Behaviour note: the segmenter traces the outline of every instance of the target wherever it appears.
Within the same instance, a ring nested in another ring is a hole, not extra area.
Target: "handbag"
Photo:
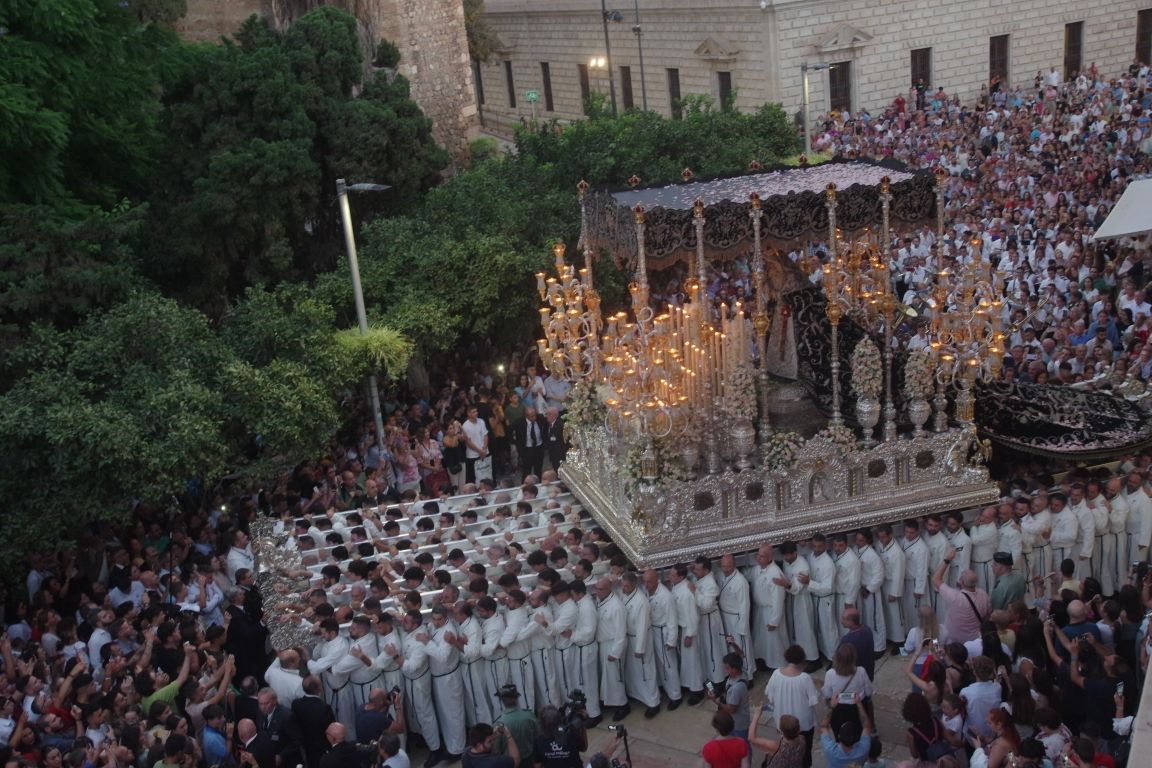
[[[476,461],[475,466],[475,477],[478,479],[493,479],[492,468],[493,462],[491,456],[487,456]]]

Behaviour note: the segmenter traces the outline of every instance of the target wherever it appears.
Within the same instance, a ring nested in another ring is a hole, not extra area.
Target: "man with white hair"
[[[639,577],[634,571],[628,570],[621,575],[620,598],[624,604],[626,619],[627,645],[624,658],[625,688],[629,697],[638,700],[646,706],[645,717],[650,719],[660,712],[660,695],[657,685],[655,656],[650,649],[651,607],[646,595],[639,588]]]
[[[730,639],[730,644],[747,659],[752,659],[752,648],[749,630],[749,619],[751,612],[750,589],[748,580],[736,567],[735,558],[730,552],[720,557],[720,574],[714,575],[719,589],[718,604],[726,642]],[[755,670],[751,668],[745,670],[750,676]]]
[[[774,551],[772,545],[766,544],[757,549],[756,565],[751,569],[751,587],[754,606],[752,618],[753,653],[749,660],[751,664],[756,659],[762,660],[768,669],[777,669],[784,666],[784,652],[787,629],[784,619],[786,599],[785,576],[774,560]]]

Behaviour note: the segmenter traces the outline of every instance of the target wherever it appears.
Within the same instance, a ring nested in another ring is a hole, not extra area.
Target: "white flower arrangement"
[[[912,352],[908,357],[904,369],[904,390],[908,398],[924,400],[932,396],[935,371],[931,354],[928,349],[922,349]]]
[[[602,423],[606,414],[606,409],[593,385],[586,380],[580,380],[571,388],[567,401],[567,409],[565,413],[565,422],[574,429],[595,426]]]
[[[817,439],[824,439],[836,446],[841,453],[845,453],[849,452],[855,448],[857,443],[856,436],[852,429],[844,425],[828,425],[814,436]]]
[[[721,404],[721,408],[728,417],[736,421],[755,421],[758,415],[756,385],[756,377],[751,367],[744,363],[735,367],[725,381],[725,389]]]
[[[879,397],[882,385],[882,369],[880,353],[875,343],[870,338],[866,337],[857,344],[850,357],[851,373],[851,385],[858,398],[870,398],[875,399]]]
[[[764,467],[769,471],[787,469],[795,463],[798,454],[806,440],[797,432],[786,430],[774,430],[762,447]]]

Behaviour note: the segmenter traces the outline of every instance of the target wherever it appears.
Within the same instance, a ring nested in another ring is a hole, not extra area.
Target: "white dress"
[[[789,676],[777,670],[769,679],[765,689],[765,697],[772,706],[772,711],[778,728],[781,717],[785,715],[795,716],[799,722],[799,727],[802,732],[812,730],[815,725],[815,709],[819,701],[820,695],[811,677],[806,673]]]

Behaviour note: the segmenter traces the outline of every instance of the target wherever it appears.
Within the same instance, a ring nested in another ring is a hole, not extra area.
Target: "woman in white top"
[[[852,694],[858,694],[860,701],[872,696],[872,684],[864,669],[856,664],[856,647],[847,643],[841,645],[836,651],[833,658],[833,665],[826,674],[824,685],[821,692],[831,712],[830,725],[833,733],[838,733],[842,724],[849,721],[860,722],[856,706],[852,699]]]
[[[767,705],[771,710],[778,726],[782,729],[781,718],[790,715],[797,719],[800,731],[805,739],[804,766],[810,766],[813,737],[816,720],[815,707],[819,701],[820,695],[811,677],[803,669],[806,662],[806,653],[800,645],[791,645],[784,652],[785,665],[777,670],[769,679],[764,691]]]

